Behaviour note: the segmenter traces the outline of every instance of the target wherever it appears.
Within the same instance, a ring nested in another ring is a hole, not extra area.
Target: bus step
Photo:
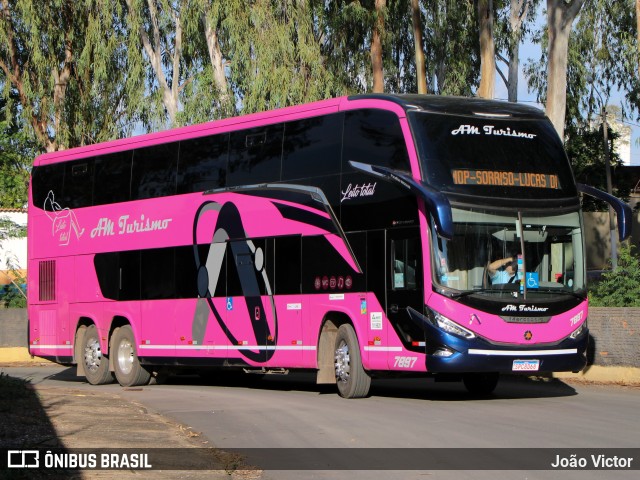
[[[244,368],[243,371],[248,374],[258,374],[262,375],[267,374],[281,375],[285,375],[289,374],[289,370],[282,368],[268,369],[264,368],[258,369],[252,369]]]

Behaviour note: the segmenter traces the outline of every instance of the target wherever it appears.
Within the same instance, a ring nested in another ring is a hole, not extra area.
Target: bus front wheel
[[[99,385],[113,382],[113,375],[109,368],[109,362],[107,358],[103,356],[100,344],[97,328],[93,324],[86,327],[82,325],[79,329],[76,337],[83,350],[79,353],[77,361],[83,363],[84,374],[88,382],[93,385]]]
[[[371,378],[365,371],[362,365],[360,351],[356,334],[351,325],[344,324],[339,327],[336,338],[334,360],[335,371],[337,387],[340,395],[345,398],[359,398],[366,397],[369,392],[371,382]]]
[[[114,355],[113,361],[115,376],[120,385],[126,387],[144,385],[148,384],[151,378],[150,374],[140,363],[137,354],[135,344],[135,339],[131,328],[128,324],[115,330],[112,341],[111,354]]]

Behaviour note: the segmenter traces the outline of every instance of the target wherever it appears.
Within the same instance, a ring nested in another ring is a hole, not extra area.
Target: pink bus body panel
[[[425,355],[407,350],[386,318],[385,309],[373,293],[344,290],[320,291],[314,294],[261,296],[269,331],[278,333],[274,345],[255,337],[245,298],[211,298],[212,303],[237,343],[233,345],[203,298],[170,300],[114,301],[102,296],[94,265],[95,253],[193,245],[195,237],[197,244],[211,244],[219,211],[210,210],[203,213],[194,228],[195,211],[206,202],[235,205],[241,214],[247,239],[292,235],[313,236],[324,235],[339,254],[355,271],[358,267],[343,239],[338,234],[282,217],[269,198],[227,192],[209,194],[195,193],[48,213],[30,205],[29,234],[29,272],[38,272],[38,262],[49,259],[56,260],[56,300],[41,302],[37,275],[32,273],[29,280],[30,353],[34,355],[49,357],[73,355],[76,328],[80,318],[90,319],[97,326],[103,351],[109,352],[108,338],[114,317],[121,317],[131,322],[139,355],[145,357],[241,359],[250,365],[279,368],[318,368],[318,342],[323,320],[329,312],[340,312],[352,320],[359,341],[364,369],[426,372]],[[419,163],[404,111],[400,106],[380,100],[349,100],[340,98],[308,105],[199,125],[45,155],[36,159],[35,165],[42,165],[252,127],[358,108],[382,108],[398,114],[405,137],[413,176],[420,179]],[[462,320],[465,327],[492,342],[526,346],[531,343],[523,338],[523,325],[506,323],[497,315],[483,314],[433,292],[428,235],[422,234],[425,303],[446,316]],[[559,342],[587,319],[586,302],[565,313],[555,316],[547,324],[527,325],[537,343]],[[274,352],[265,362],[243,358],[243,352],[258,353],[265,350]],[[429,231],[424,203],[418,201],[420,232]],[[193,337],[196,319],[207,323],[202,340]],[[397,361],[398,357],[416,358],[408,364]],[[330,220],[329,214],[313,212]]]

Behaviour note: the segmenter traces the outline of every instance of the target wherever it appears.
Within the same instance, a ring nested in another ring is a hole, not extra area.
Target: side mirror
[[[631,235],[632,223],[632,210],[628,205],[617,198],[605,192],[590,186],[578,183],[577,188],[579,192],[586,194],[603,201],[609,204],[614,210],[617,216],[618,231],[620,242],[626,239]]]

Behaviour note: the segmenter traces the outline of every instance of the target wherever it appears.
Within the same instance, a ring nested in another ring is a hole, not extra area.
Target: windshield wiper
[[[516,291],[517,290],[513,290],[504,288],[497,288],[484,288],[466,291],[454,294],[449,295],[450,298],[457,299],[461,298],[475,294],[482,293],[500,293]]]

